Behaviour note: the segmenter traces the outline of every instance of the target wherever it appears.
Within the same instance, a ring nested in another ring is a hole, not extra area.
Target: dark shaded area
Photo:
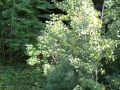
[[[104,0],[92,0],[92,1],[94,4],[95,9],[99,11],[102,11],[102,8]]]
[[[39,9],[38,13],[37,11],[38,15],[41,14],[54,14],[52,13],[57,14],[64,14],[64,15],[68,14],[60,9],[56,8],[52,9],[48,9],[44,10],[45,9]],[[39,20],[44,23],[46,22],[44,21],[49,21],[50,19],[50,17],[44,17],[38,16]]]

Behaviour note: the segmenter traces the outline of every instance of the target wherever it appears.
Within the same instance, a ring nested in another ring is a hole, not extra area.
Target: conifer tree
[[[0,61],[5,62],[10,62],[12,63],[13,61],[18,62],[25,62],[26,58],[27,58],[24,52],[26,48],[25,44],[33,44],[37,43],[36,38],[39,35],[44,31],[45,25],[45,20],[49,20],[50,19],[49,14],[53,12],[48,9],[54,9],[55,7],[54,5],[49,3],[48,1],[42,0],[1,0],[0,3]]]

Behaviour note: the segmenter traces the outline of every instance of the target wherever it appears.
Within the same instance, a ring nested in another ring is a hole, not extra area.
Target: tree
[[[41,36],[40,35],[37,39],[39,43],[37,44],[37,48],[32,45],[28,45],[27,51],[31,58],[27,60],[29,64],[32,65],[43,62],[46,63],[51,59],[52,64],[55,64],[54,68],[48,76],[48,81],[45,90],[73,90],[71,89],[78,90],[82,90],[86,89],[95,90],[105,90],[104,86],[98,82],[99,77],[98,76],[99,73],[100,75],[104,73],[104,70],[102,70],[102,65],[100,62],[103,57],[111,59],[114,59],[113,53],[116,43],[117,42],[108,38],[102,37],[100,31],[102,24],[101,20],[98,17],[99,13],[93,8],[93,3],[89,0],[67,0],[65,1],[59,2],[55,2],[56,6],[66,12],[68,14],[58,14],[56,15],[52,14],[51,17],[52,17],[51,21],[47,22],[46,28],[46,32]],[[37,57],[41,54],[44,56],[41,58]]]
[[[103,16],[104,14],[103,21],[103,25],[105,34],[104,32],[104,34],[106,38],[111,38],[109,39],[115,40],[119,43],[118,44],[114,51],[114,54],[116,58],[115,57],[115,61],[102,62],[103,65],[105,70],[106,70],[106,74],[103,76],[102,83],[108,84],[106,85],[108,90],[119,90],[120,88],[120,74],[119,70],[120,66],[119,67],[120,62],[119,58],[120,54],[118,53],[120,53],[119,49],[120,51],[120,46],[119,42],[120,36],[119,38],[120,34],[119,32],[120,32],[119,26],[120,28],[120,11],[119,13],[120,9],[119,11],[120,7],[120,3],[119,0],[106,0],[104,3],[105,10],[104,11]]]
[[[49,20],[50,19],[49,14],[54,12],[47,9],[53,9],[56,7],[52,4],[50,4],[50,2],[43,0],[7,0],[1,0],[0,3],[0,47],[0,61],[7,63],[6,62],[12,63],[14,62],[18,63],[19,62],[25,62],[28,57],[25,54],[26,44],[30,44],[35,45],[35,43],[37,43],[36,37],[41,34],[44,30],[45,26],[45,20]]]

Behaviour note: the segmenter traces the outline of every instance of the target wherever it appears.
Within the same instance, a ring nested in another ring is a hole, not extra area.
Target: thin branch
[[[104,13],[105,5],[104,7],[105,1],[105,0],[103,2],[102,8],[101,19],[102,21],[103,19]]]

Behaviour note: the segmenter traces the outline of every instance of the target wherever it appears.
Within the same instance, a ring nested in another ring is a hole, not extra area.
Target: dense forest
[[[0,90],[120,90],[120,36],[120,0],[0,0]]]

